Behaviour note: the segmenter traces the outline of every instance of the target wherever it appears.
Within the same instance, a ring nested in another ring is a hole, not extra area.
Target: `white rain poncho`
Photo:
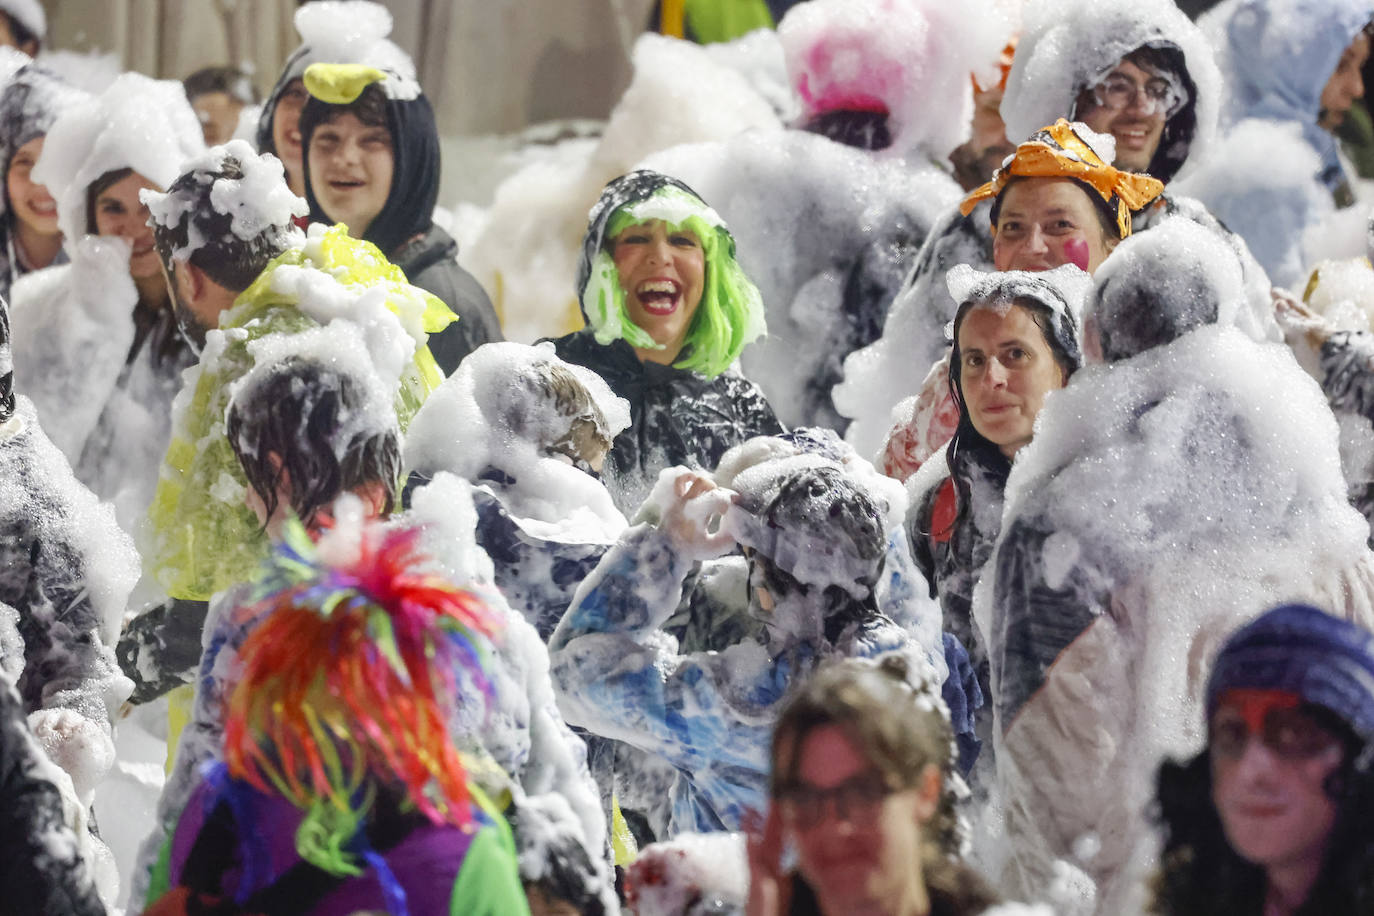
[[[1079,869],[1096,883],[1096,898],[1058,900],[1063,912],[1136,912],[1154,848],[1146,813],[1155,769],[1164,755],[1187,756],[1203,744],[1201,694],[1207,660],[1234,626],[1281,601],[1308,600],[1367,626],[1374,622],[1374,558],[1365,545],[1368,527],[1346,501],[1333,421],[1320,392],[1283,345],[1256,342],[1228,323],[1242,311],[1240,270],[1221,242],[1188,221],[1173,221],[1125,243],[1102,265],[1088,321],[1115,362],[1083,369],[1043,407],[1034,440],[1018,456],[1008,480],[1001,534],[975,594],[975,618],[988,643],[995,711],[997,817],[1004,817],[1006,842],[988,851],[989,865],[1011,894],[1046,895],[1056,875]]]
[[[57,201],[59,218],[72,262],[27,275],[14,285],[11,318],[19,390],[30,396],[45,427],[73,465],[78,477],[101,497],[114,502],[121,525],[132,532],[152,499],[160,453],[165,452],[170,434],[170,406],[180,384],[180,372],[193,361],[170,312],[141,302],[129,270],[130,245],[122,239],[87,234],[88,189],[91,183],[109,171],[128,168],[163,188],[177,177],[182,160],[204,150],[200,128],[179,83],[158,81],[132,73],[121,75],[103,94],[68,105],[48,132],[43,154],[33,169],[33,179],[46,185]]]

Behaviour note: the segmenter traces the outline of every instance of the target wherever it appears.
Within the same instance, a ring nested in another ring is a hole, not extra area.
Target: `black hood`
[[[587,231],[584,236],[576,281],[576,291],[580,308],[584,291],[591,275],[593,261],[605,245],[605,234],[613,214],[624,206],[646,200],[665,187],[672,186],[688,193],[707,206],[698,193],[680,180],[655,171],[645,169],[631,172],[614,179],[606,185],[590,213]],[[730,236],[729,253],[734,255],[734,241]],[[588,317],[583,309],[584,321]]]
[[[403,100],[387,97],[385,103],[387,126],[392,138],[394,162],[392,184],[385,204],[362,238],[376,246],[390,259],[408,240],[429,230],[439,191],[441,165],[440,144],[433,110],[427,98],[421,95],[413,99]],[[311,187],[308,152],[313,132],[330,108],[339,108],[312,97],[303,109],[300,124],[302,136],[302,164],[311,221],[329,224],[333,222],[321,209]]]

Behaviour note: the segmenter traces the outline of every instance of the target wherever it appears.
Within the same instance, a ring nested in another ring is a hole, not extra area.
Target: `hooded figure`
[[[587,580],[550,642],[552,671],[561,707],[569,722],[663,760],[677,771],[667,832],[738,830],[746,810],[762,810],[767,790],[769,736],[773,717],[792,683],[828,656],[871,656],[898,649],[923,655],[908,633],[881,612],[876,594],[886,559],[891,506],[856,475],[820,455],[804,454],[760,462],[732,478],[736,498],[686,467],[666,470],[643,510],[646,521],[631,528]],[[724,595],[754,621],[753,632],[719,651],[680,652],[678,642],[660,629],[680,607],[685,582],[702,561],[723,555],[737,543],[744,548],[749,568]],[[712,515],[723,515],[716,534],[707,527]],[[632,782],[638,773],[616,774]]]
[[[1207,14],[1203,23],[1217,51],[1227,87],[1227,134],[1209,164],[1187,184],[1186,191],[1193,194],[1247,242],[1276,285],[1298,289],[1306,278],[1305,270],[1315,258],[1305,251],[1304,232],[1326,220],[1335,208],[1355,204],[1350,178],[1341,162],[1336,137],[1320,124],[1323,92],[1348,46],[1374,20],[1374,4],[1364,0],[1229,0]]]
[[[415,93],[419,92],[414,63],[408,55],[386,37],[392,29],[392,15],[382,4],[364,0],[316,0],[297,9],[292,20],[303,42],[288,58],[279,77],[262,104],[255,141],[258,153],[276,155],[286,167],[288,184],[297,195],[305,196],[305,185],[302,160],[303,149],[298,122],[302,109],[309,97],[303,83],[304,72],[312,63],[363,64],[391,72],[415,85]]]
[[[1367,526],[1346,502],[1333,421],[1316,387],[1281,344],[1257,343],[1233,326],[1245,307],[1241,268],[1225,242],[1192,221],[1174,219],[1122,243],[1097,275],[1084,336],[1109,362],[1081,370],[1041,411],[1038,433],[1010,470],[1000,533],[973,601],[977,625],[986,638],[995,708],[997,822],[1010,838],[1002,883],[1012,893],[1043,896],[1067,863],[1097,882],[1096,913],[1142,912],[1140,879],[1150,867],[1152,836],[1146,816],[1151,772],[1162,755],[1190,753],[1198,744],[1203,665],[1225,634],[1264,606],[1297,594],[1365,624],[1374,619],[1374,558],[1366,546]],[[1062,902],[1066,912],[1084,911],[1085,903]]]
[[[311,97],[300,114],[300,128],[305,189],[311,221],[329,224],[350,220],[347,211],[327,212],[321,201],[321,188],[334,178],[362,179],[365,185],[346,192],[341,207],[357,207],[357,200],[369,193],[368,184],[382,176],[351,161],[333,162],[330,150],[311,145],[314,137],[345,114],[354,116],[362,130],[381,128],[390,136],[390,183],[383,203],[367,224],[350,226],[350,233],[377,246],[417,286],[440,298],[459,318],[429,341],[432,354],[446,375],[451,374],[463,358],[483,343],[502,339],[501,329],[490,299],[477,281],[457,263],[457,243],[433,221],[441,180],[439,135],[431,105],[412,76],[389,68],[385,58],[374,67],[367,51],[350,50],[347,63],[318,61],[306,68],[302,80]],[[324,174],[311,177],[311,159],[324,164]]]
[[[970,61],[985,61],[989,72],[1008,36],[990,1],[978,0],[957,9],[931,0],[885,0],[868,4],[815,0],[797,6],[780,24],[778,34],[793,91],[803,103],[803,117],[784,131],[751,131],[715,144],[691,143],[653,155],[647,165],[682,178],[719,206],[738,242],[740,259],[760,288],[771,334],[746,351],[741,360],[787,426],[827,426],[843,433],[846,423],[829,397],[846,355],[876,340],[889,307],[934,222],[959,196],[958,186],[937,164],[965,139],[971,111]],[[854,55],[864,56],[864,67],[851,66]]]
[[[1211,48],[1193,23],[1169,0],[1037,0],[1027,4],[1001,107],[1009,138],[1016,143],[1061,118],[1085,121],[1096,132],[1111,132],[1116,122],[1099,123],[1090,110],[1094,89],[1104,84],[1124,61],[1169,85],[1164,120],[1157,148],[1144,171],[1167,185],[1180,175],[1187,176],[1213,145],[1219,111],[1220,79]],[[989,213],[985,205],[965,214],[950,212],[937,221],[893,305],[881,340],[847,360],[844,380],[834,396],[841,413],[858,421],[850,439],[863,453],[877,451],[890,424],[889,411],[898,400],[917,391],[930,366],[942,356],[942,328],[952,319],[957,303],[949,298],[943,275],[957,263],[983,270],[993,269]],[[1182,214],[1227,237],[1247,265],[1247,276],[1255,317],[1251,325],[1256,336],[1274,336],[1268,278],[1243,248],[1198,202],[1167,190],[1151,197],[1132,215],[1133,231],[1142,232],[1167,215]],[[1106,158],[1123,171],[1124,138],[1116,138],[1116,155]],[[1122,124],[1127,134],[1138,129],[1136,124]],[[875,399],[875,390],[889,393]],[[1125,106],[1136,111],[1137,101]]]
[[[495,564],[496,585],[546,640],[568,607],[574,591],[628,524],[596,476],[615,436],[629,424],[629,404],[612,394],[604,381],[589,369],[561,362],[548,342],[533,346],[504,342],[482,345],[426,401],[407,432],[405,462],[414,483],[448,470],[468,482],[479,513],[478,540]]]
[[[1319,155],[1321,166],[1316,176],[1342,207],[1351,203],[1350,180],[1339,158],[1336,136],[1318,123],[1322,108],[1322,94],[1348,45],[1374,21],[1374,4],[1364,0],[1228,0],[1206,16],[1225,78],[1227,125],[1254,118],[1300,125],[1303,140]]]
[[[0,197],[0,276],[0,297],[10,300],[13,281],[19,276],[34,269],[68,261],[65,249],[59,247],[53,259],[45,263],[33,263],[36,252],[25,252],[19,246],[17,221],[21,218],[10,196],[8,177],[18,151],[35,140],[44,137],[65,108],[85,97],[84,93],[69,86],[54,74],[16,52],[7,49],[0,52],[0,70],[14,69],[0,92],[0,125],[5,125],[0,140],[0,177],[4,182],[4,190]],[[57,238],[59,245],[62,239],[59,231]]]
[[[685,463],[712,470],[727,449],[753,436],[779,433],[782,428],[760,390],[733,368],[745,346],[765,332],[760,293],[736,262],[734,238],[719,216],[690,187],[666,175],[642,169],[608,183],[590,214],[576,284],[587,328],[553,341],[557,354],[563,361],[587,367],[601,376],[616,395],[629,401],[631,423],[613,442],[604,476],[617,506],[628,514],[635,510],[664,468]],[[704,264],[696,303],[684,301],[692,289],[674,280],[672,317],[687,320],[675,355],[632,319],[626,300],[639,292],[623,288],[613,249],[627,228],[657,222],[667,230],[688,232],[696,241]],[[640,354],[669,359],[666,364]]]
[[[156,486],[158,457],[167,449],[172,401],[193,355],[178,330],[149,230],[139,218],[141,205],[129,189],[150,184],[164,188],[175,179],[185,158],[203,152],[200,128],[179,83],[155,81],[136,73],[121,74],[103,94],[67,105],[52,126],[32,178],[48,187],[58,204],[58,218],[72,261],[24,276],[14,285],[11,317],[18,374],[45,427],[71,463],[79,479],[102,498],[114,502],[121,525],[132,532],[147,509]]]

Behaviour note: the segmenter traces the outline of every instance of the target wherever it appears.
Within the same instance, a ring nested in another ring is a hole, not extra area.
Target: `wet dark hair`
[[[976,456],[993,466],[1009,465],[1008,461],[997,446],[981,434],[974,426],[963,395],[958,333],[964,319],[971,310],[986,303],[979,300],[971,300],[960,304],[953,323],[954,338],[950,355],[949,374],[950,391],[960,411],[960,419],[947,448],[947,464],[951,471],[950,478],[956,490],[958,510],[955,520],[951,524],[957,524],[970,512],[971,502],[970,487],[958,469],[960,465]],[[1037,327],[1066,381],[1078,367],[1076,360],[1064,347],[1051,327],[1053,317],[1049,308],[1042,303],[1026,296],[1016,296],[1011,304],[1026,310]],[[928,535],[935,532],[922,532]]]
[[[803,131],[819,134],[835,142],[860,149],[874,151],[889,148],[892,143],[888,112],[881,111],[836,109],[819,113],[800,127]]]
[[[1228,916],[1262,912],[1268,883],[1264,869],[1243,859],[1231,848],[1213,801],[1210,750],[1205,750],[1185,764],[1167,760],[1159,770],[1153,817],[1165,835],[1159,870],[1153,881],[1154,899],[1150,911],[1161,916]],[[1374,912],[1374,764],[1370,748],[1362,744],[1343,720],[1322,707],[1307,705],[1302,710],[1343,741],[1346,751],[1341,765],[1329,779],[1325,790],[1336,804],[1337,814],[1320,874],[1296,916],[1323,916]]]
[[[1092,204],[1105,240],[1122,240],[1123,236],[1117,221],[1118,215],[1114,205],[1107,202],[1088,184],[1078,179],[1067,176],[1054,176],[1071,181],[1085,193]],[[1011,188],[1024,181],[1028,180],[1033,176],[1013,176],[993,200],[990,212],[991,225],[996,229],[1003,203],[1007,193]]]
[[[16,48],[22,51],[25,44],[31,42],[35,45],[35,49],[41,49],[42,41],[38,35],[22,23],[14,16],[8,12],[0,11],[0,16],[7,25],[11,35],[14,39]]]
[[[241,239],[232,229],[233,216],[216,210],[210,203],[210,192],[218,179],[241,180],[244,176],[241,162],[233,155],[225,155],[219,168],[214,170],[200,169],[186,173],[177,178],[167,191],[169,197],[180,198],[188,203],[176,225],[168,227],[154,221],[154,243],[169,277],[172,273],[174,252],[188,244],[192,226],[204,241],[186,259],[219,285],[235,293],[240,293],[247,289],[273,259],[286,251],[290,240],[289,227],[269,226],[249,240]]]
[[[92,181],[87,187],[86,202],[86,233],[91,234],[97,234],[96,211],[96,201],[103,192],[115,184],[134,173],[134,169],[126,167],[105,172]]]
[[[386,495],[384,513],[390,513],[395,506],[401,467],[400,437],[397,425],[382,428],[360,427],[353,420],[365,408],[367,393],[353,376],[316,361],[295,357],[284,360],[234,395],[226,415],[226,434],[249,484],[263,502],[269,517],[276,511],[283,474],[289,475],[293,511],[308,526],[317,511],[344,493],[372,483],[383,483]],[[280,459],[279,465],[268,456],[274,452]]]
[[[540,877],[534,881],[522,879],[527,895],[533,887],[542,892],[551,904],[565,903],[584,916],[604,916],[605,908],[597,891],[596,871],[586,850],[581,844],[567,834],[559,833],[536,845],[543,861]],[[503,813],[518,843],[528,834],[538,837],[540,829],[539,818],[534,818],[534,825],[527,825],[523,822],[531,819],[525,812],[528,806],[513,801]],[[532,852],[525,849],[521,843],[521,852]]]
[[[299,129],[303,139],[321,125],[330,123],[345,114],[352,114],[362,123],[370,127],[390,128],[387,117],[387,97],[378,84],[374,83],[365,87],[353,102],[345,104],[329,103],[313,96],[309,97],[300,114]]]
[[[432,106],[423,94],[407,100],[389,98],[379,84],[374,83],[367,86],[351,104],[339,105],[331,104],[311,96],[302,110],[299,125],[302,147],[302,168],[311,221],[333,222],[320,206],[311,183],[309,153],[316,129],[348,112],[366,126],[386,129],[392,141],[393,168],[391,182],[384,205],[360,237],[374,244],[389,258],[408,240],[430,230],[438,195],[442,162],[439,137]],[[357,233],[360,227],[349,227]]]
[[[193,101],[199,96],[215,92],[223,92],[246,106],[258,103],[258,94],[248,74],[239,68],[227,66],[210,66],[195,71],[182,80],[183,87],[189,102]]]

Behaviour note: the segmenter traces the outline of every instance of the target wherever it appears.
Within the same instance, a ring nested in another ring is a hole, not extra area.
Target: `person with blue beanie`
[[[1264,914],[1270,916],[1374,912],[1374,732],[1374,633],[1306,604],[1286,604],[1269,611],[1233,634],[1216,658],[1206,692],[1208,746],[1188,763],[1165,762],[1158,777],[1158,816],[1165,834],[1153,912],[1161,914]]]

